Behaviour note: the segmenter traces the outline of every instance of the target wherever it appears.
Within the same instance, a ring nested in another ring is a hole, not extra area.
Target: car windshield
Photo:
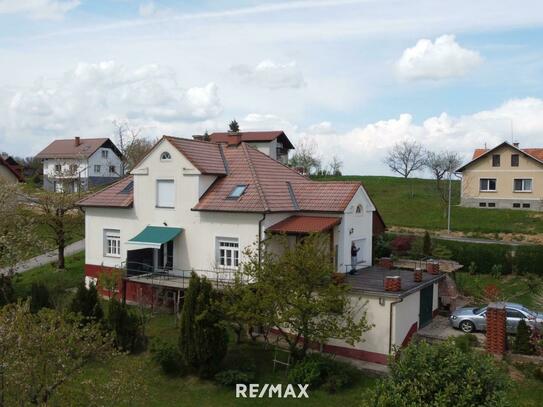
[[[473,313],[476,314],[478,314],[486,310],[487,306],[473,309]]]
[[[536,315],[533,311],[532,311],[524,307],[522,307],[521,310],[525,313],[529,315],[530,317],[534,317],[535,319]]]

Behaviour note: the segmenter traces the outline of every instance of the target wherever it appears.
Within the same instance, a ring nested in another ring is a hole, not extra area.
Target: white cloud
[[[405,50],[396,65],[397,72],[401,78],[415,80],[425,79],[436,80],[444,79],[454,77],[463,76],[482,62],[482,58],[478,52],[461,47],[456,41],[454,35],[444,35],[439,37],[433,42],[428,39],[420,39],[415,46]]]
[[[311,125],[308,129],[308,133],[313,134],[332,134],[336,133],[330,121],[323,121],[322,122]]]
[[[7,127],[3,130],[7,136],[12,138],[24,136],[31,140],[53,137],[70,137],[74,134],[95,135],[111,130],[111,120],[116,119],[128,119],[138,126],[148,126],[174,128],[177,124],[180,128],[188,123],[195,123],[213,119],[221,113],[222,107],[219,97],[217,84],[209,83],[201,87],[184,88],[177,83],[176,76],[166,68],[156,65],[145,65],[133,70],[111,61],[94,64],[79,63],[76,68],[64,74],[60,80],[41,79],[32,86],[18,91],[8,97],[5,108],[8,117],[1,121]]]
[[[157,6],[153,0],[140,4],[138,11],[140,16],[144,18],[158,18],[163,19],[172,14],[172,10],[162,7]]]
[[[58,19],[63,17],[68,12],[80,5],[80,0],[0,0],[0,14],[23,14],[35,19]]]
[[[240,76],[246,82],[271,89],[290,88],[300,88],[305,86],[305,82],[301,72],[294,61],[284,64],[280,64],[270,60],[264,60],[255,66],[243,65],[236,65],[231,68],[232,72]]]

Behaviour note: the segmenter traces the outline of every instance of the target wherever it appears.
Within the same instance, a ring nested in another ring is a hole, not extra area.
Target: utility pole
[[[448,223],[447,228],[449,235],[451,232],[451,206],[452,186],[452,171],[449,171],[448,175],[449,181],[448,200]]]

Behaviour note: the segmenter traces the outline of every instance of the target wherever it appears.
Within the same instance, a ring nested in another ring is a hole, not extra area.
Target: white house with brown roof
[[[534,210],[543,211],[543,148],[520,148],[517,142],[512,144],[505,142],[497,146],[489,149],[476,149],[471,160],[456,171],[462,174],[461,201],[461,206],[484,208],[501,208]]]
[[[10,156],[5,158],[0,155],[0,182],[9,183],[14,183],[23,182],[24,179],[22,175],[21,166],[16,163]]]
[[[406,344],[419,326],[430,321],[437,309],[437,283],[441,276],[426,274],[421,281],[413,280],[412,272],[407,272],[393,279],[404,279],[397,291],[389,292],[384,282],[389,274],[397,275],[398,271],[372,267],[372,240],[375,226],[380,232],[384,226],[372,201],[360,182],[317,182],[309,179],[237,138],[225,144],[164,136],[128,176],[108,187],[83,199],[80,203],[85,212],[86,247],[85,256],[85,276],[87,284],[96,283],[102,274],[121,268],[125,274],[118,286],[119,294],[128,302],[145,302],[154,306],[178,309],[192,271],[205,276],[219,286],[230,281],[234,270],[244,261],[244,249],[277,233],[285,234],[292,245],[308,233],[319,232],[329,235],[330,249],[337,273],[348,273],[354,266],[360,273],[346,278],[353,288],[352,300],[374,327],[361,342],[352,346],[341,341],[331,340],[323,346],[324,351],[385,364],[393,346]],[[359,249],[353,265],[351,259],[351,243]],[[103,287],[98,287],[105,296],[109,293]]]
[[[83,139],[79,137],[55,140],[35,156],[43,161],[43,169],[44,189],[52,191],[60,191],[67,187],[72,193],[81,190],[86,190],[93,186],[109,184],[123,176],[122,154],[112,141],[108,138],[93,138]]]

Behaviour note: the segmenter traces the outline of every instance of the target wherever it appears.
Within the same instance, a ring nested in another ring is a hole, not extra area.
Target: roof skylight
[[[236,185],[232,190],[228,196],[227,198],[230,199],[237,199],[241,197],[243,195],[247,188],[247,185],[243,184],[241,185]]]

